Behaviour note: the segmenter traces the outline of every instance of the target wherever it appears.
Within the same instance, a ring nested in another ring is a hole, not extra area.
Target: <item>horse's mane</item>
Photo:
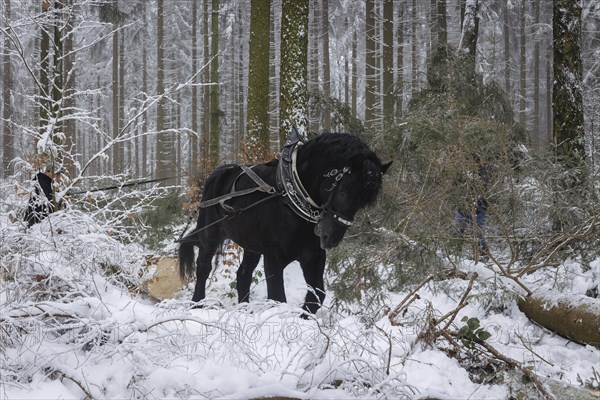
[[[360,185],[360,190],[356,193],[361,197],[360,203],[367,205],[374,201],[381,187],[382,177],[381,171],[382,163],[375,153],[370,150],[368,146],[357,137],[349,134],[339,133],[327,133],[318,136],[306,142],[299,150],[299,158],[304,161],[308,160],[308,165],[303,166],[308,170],[310,175],[316,177],[332,169],[341,169],[349,167],[356,185]]]
[[[333,164],[341,164],[348,163],[354,159],[370,159],[375,162],[380,167],[381,163],[377,157],[368,147],[368,146],[357,137],[350,134],[340,133],[327,133],[318,136],[306,142],[303,148],[308,155],[316,148],[323,161],[331,162]]]

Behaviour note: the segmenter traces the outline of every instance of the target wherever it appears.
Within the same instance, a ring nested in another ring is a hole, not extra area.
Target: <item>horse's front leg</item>
[[[316,313],[323,303],[325,298],[324,283],[324,273],[326,258],[326,251],[317,246],[313,251],[309,252],[299,260],[305,280],[309,288],[306,295],[303,309],[312,314]]]
[[[237,285],[238,299],[239,303],[245,302],[249,302],[249,295],[250,287],[252,280],[253,271],[255,270],[260,259],[260,254],[251,252],[244,249],[244,253],[242,261],[240,266],[237,272]]]
[[[265,255],[264,262],[264,267],[267,285],[268,299],[275,300],[281,302],[286,302],[286,298],[284,286],[283,271],[286,265],[279,257],[272,255]]]

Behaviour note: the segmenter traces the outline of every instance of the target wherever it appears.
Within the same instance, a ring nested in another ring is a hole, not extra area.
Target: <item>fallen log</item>
[[[535,292],[530,295],[518,298],[518,307],[529,319],[561,336],[582,344],[587,344],[600,348],[600,300],[580,295],[563,294],[552,290]]]

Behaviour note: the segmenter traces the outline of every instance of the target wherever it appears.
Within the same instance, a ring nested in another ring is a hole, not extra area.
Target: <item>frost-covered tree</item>
[[[281,45],[280,98],[280,141],[282,144],[294,125],[302,135],[306,135],[308,125],[307,116],[308,101],[307,96],[307,61],[309,0],[282,0]]]
[[[157,178],[161,179],[168,177],[172,169],[174,161],[168,132],[166,130],[166,100],[162,97],[158,99],[156,114],[156,129],[157,133],[155,169]],[[164,43],[165,35],[164,18],[165,6],[163,0],[157,0],[157,15],[156,46],[157,68],[156,93],[160,96],[165,92],[165,52]]]
[[[220,119],[219,98],[220,94],[219,85],[219,16],[220,0],[212,0],[211,8],[210,53],[210,80],[209,99],[210,103],[209,107],[210,113],[210,133],[208,146],[209,150],[208,155],[208,161],[209,169],[216,167],[219,161],[220,147]]]
[[[4,176],[5,173],[8,173],[9,164],[14,156],[14,147],[13,136],[10,117],[12,108],[11,101],[13,83],[12,74],[11,58],[10,54],[11,50],[11,39],[5,35],[1,61],[2,65],[2,150],[0,154],[2,154],[2,169],[0,172],[0,176]],[[10,0],[4,0],[2,4],[3,6],[3,17],[0,22],[0,26],[7,30],[6,34],[10,34],[8,30],[10,26],[11,13]]]
[[[553,22],[554,68],[553,105],[554,121],[553,130],[558,156],[572,166],[580,164],[585,156],[584,131],[584,112],[583,108],[582,83],[583,68],[581,51],[582,47],[582,37],[581,24],[582,10],[580,2],[568,0],[553,0]]]
[[[479,0],[466,0],[464,3],[464,11],[462,21],[462,32],[460,40],[459,49],[471,61],[470,66],[471,71],[475,74],[475,66],[477,46],[479,31]]]
[[[249,75],[248,82],[248,102],[247,143],[250,153],[260,159],[266,156],[269,152],[269,100],[270,60],[269,55],[270,41],[268,40],[271,26],[271,1],[259,0],[251,0]]]
[[[376,35],[375,6],[375,0],[366,0],[365,7],[365,71],[365,113],[364,115],[365,127],[368,132],[373,130],[376,125],[376,119],[378,98],[378,93],[376,61],[377,45],[378,41]]]

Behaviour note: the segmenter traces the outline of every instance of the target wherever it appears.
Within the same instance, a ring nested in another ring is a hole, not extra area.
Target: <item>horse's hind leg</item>
[[[199,252],[196,264],[197,264],[196,271],[196,284],[192,301],[198,302],[205,298],[205,294],[206,282],[212,269],[212,258],[221,242],[218,242],[205,240],[198,243]],[[208,235],[204,235],[205,239]]]
[[[237,284],[238,300],[240,303],[249,301],[249,294],[252,277],[253,272],[257,266],[260,259],[261,254],[248,251],[245,249],[242,261],[240,266],[237,272]]]

